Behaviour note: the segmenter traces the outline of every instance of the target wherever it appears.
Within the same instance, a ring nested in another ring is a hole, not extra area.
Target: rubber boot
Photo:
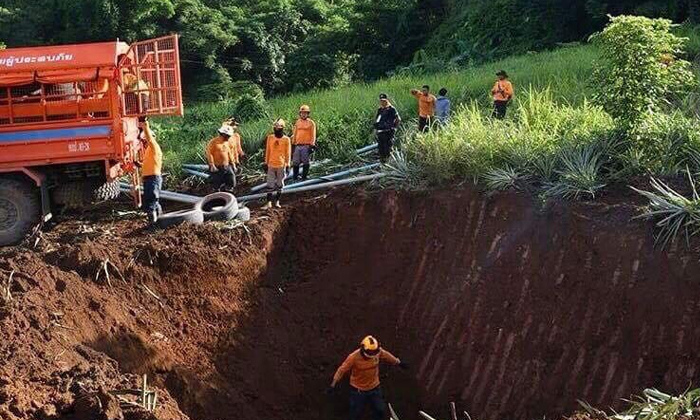
[[[310,164],[304,164],[302,168],[301,178],[303,182],[304,181],[307,180],[310,168]]]
[[[267,196],[267,201],[266,205],[263,206],[264,209],[271,209],[272,207],[272,198],[273,194],[272,193],[268,193]]]
[[[298,180],[299,176],[299,165],[294,165],[293,168],[293,180],[296,181]]]
[[[148,212],[148,220],[150,224],[155,224],[158,218],[158,214],[157,210],[153,210]]]
[[[275,207],[277,208],[281,208],[280,200],[281,196],[281,191],[278,191],[275,197]]]

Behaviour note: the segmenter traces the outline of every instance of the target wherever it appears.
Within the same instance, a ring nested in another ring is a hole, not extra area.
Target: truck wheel
[[[40,216],[40,210],[39,197],[35,190],[30,184],[20,181],[5,179],[0,179],[0,246],[12,245],[20,242],[32,229],[39,222]]]
[[[105,183],[99,186],[94,192],[94,197],[95,201],[106,201],[113,200],[119,197],[120,193],[119,182],[118,180],[113,180],[115,181]]]

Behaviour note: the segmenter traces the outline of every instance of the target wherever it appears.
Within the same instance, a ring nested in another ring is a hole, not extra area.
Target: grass
[[[409,89],[429,84],[435,92],[442,87],[447,87],[454,106],[475,102],[485,109],[490,108],[489,92],[497,70],[504,69],[509,72],[518,94],[530,88],[540,89],[548,87],[556,99],[574,104],[583,103],[589,89],[587,81],[598,51],[592,46],[579,46],[559,50],[510,58],[487,65],[452,72],[422,76],[400,76],[369,83],[360,83],[333,90],[320,90],[270,99],[267,104],[273,118],[283,117],[291,124],[301,104],[309,104],[312,108],[312,117],[318,124],[320,156],[342,162],[352,159],[352,150],[374,141],[371,126],[378,103],[377,97],[380,92],[386,92],[401,114],[410,135],[417,112],[416,100],[409,94]],[[219,123],[231,114],[234,105],[231,101],[187,106],[185,118],[169,118],[155,124],[165,153],[165,166],[168,171],[177,173],[181,164],[200,161],[205,143],[216,134]],[[272,119],[259,119],[245,122],[240,126],[244,148],[258,163],[262,157],[261,144],[271,127]]]
[[[700,403],[700,389],[689,390],[678,396],[673,396],[662,392],[656,389],[645,389],[642,395],[629,402],[629,408],[624,412],[610,415],[600,410],[594,408],[584,402],[580,402],[582,406],[590,417],[594,419],[611,420],[671,420],[696,418],[698,414],[698,407]]]

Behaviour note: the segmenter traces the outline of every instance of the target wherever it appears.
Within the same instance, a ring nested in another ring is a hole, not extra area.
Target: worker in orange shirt
[[[299,175],[299,170],[301,165],[301,179],[306,180],[309,172],[311,155],[316,151],[316,123],[309,117],[311,111],[309,105],[301,105],[299,112],[299,118],[294,125],[292,137],[293,151],[292,165],[293,169],[293,179],[298,181]]]
[[[148,121],[144,119],[140,124],[140,132],[139,137],[143,150],[141,166],[141,172],[143,179],[143,186],[142,209],[147,213],[148,219],[151,224],[155,223],[162,212],[162,208],[159,202],[160,192],[162,185],[162,168],[163,154]]]
[[[382,349],[377,339],[372,336],[367,336],[362,340],[358,349],[349,355],[336,371],[329,389],[328,394],[333,393],[338,382],[349,372],[351,389],[350,400],[350,420],[355,420],[359,419],[366,405],[370,405],[374,420],[387,420],[386,405],[382,396],[379,377],[379,366],[380,362],[396,365],[406,370],[408,366],[386,350]]]
[[[237,173],[237,167],[246,156],[242,148],[242,144],[241,137],[238,131],[239,126],[235,118],[232,117],[224,121],[222,125],[226,125],[230,126],[233,130],[233,134],[229,139],[229,144],[234,156],[233,165],[234,173]]]
[[[498,78],[491,91],[494,103],[494,108],[493,117],[500,119],[504,119],[506,115],[508,105],[513,98],[514,92],[512,84],[508,79],[508,74],[503,70],[496,73],[497,79]]]
[[[209,166],[210,175],[209,179],[215,189],[220,190],[223,188],[230,191],[234,189],[236,185],[236,181],[233,166],[236,158],[229,142],[234,133],[233,128],[228,125],[222,125],[218,131],[219,135],[211,139],[207,145],[205,151]]]
[[[284,135],[285,121],[279,118],[273,125],[273,134],[268,135],[266,139],[265,159],[264,168],[267,173],[267,203],[265,208],[272,208],[273,194],[276,207],[281,207],[280,200],[285,179],[288,172],[291,161],[291,139]]]
[[[419,110],[419,131],[424,132],[428,130],[435,112],[436,97],[430,93],[430,89],[428,85],[424,85],[421,90],[413,89],[409,92],[418,100]]]

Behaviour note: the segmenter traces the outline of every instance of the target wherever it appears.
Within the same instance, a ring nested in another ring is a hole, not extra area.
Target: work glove
[[[409,369],[409,365],[406,363],[402,361],[403,362],[400,362],[398,366],[403,370],[407,370]]]
[[[264,172],[268,172],[268,165],[265,163],[264,162],[261,166],[261,167],[263,171]]]
[[[217,172],[217,167],[214,165],[210,165],[209,167],[209,171],[212,173]]]
[[[330,396],[334,395],[336,390],[335,387],[331,386],[330,386],[326,389],[325,394],[329,396]]]
[[[315,145],[311,145],[310,148],[310,154],[314,154],[316,152],[317,148],[317,146]]]

